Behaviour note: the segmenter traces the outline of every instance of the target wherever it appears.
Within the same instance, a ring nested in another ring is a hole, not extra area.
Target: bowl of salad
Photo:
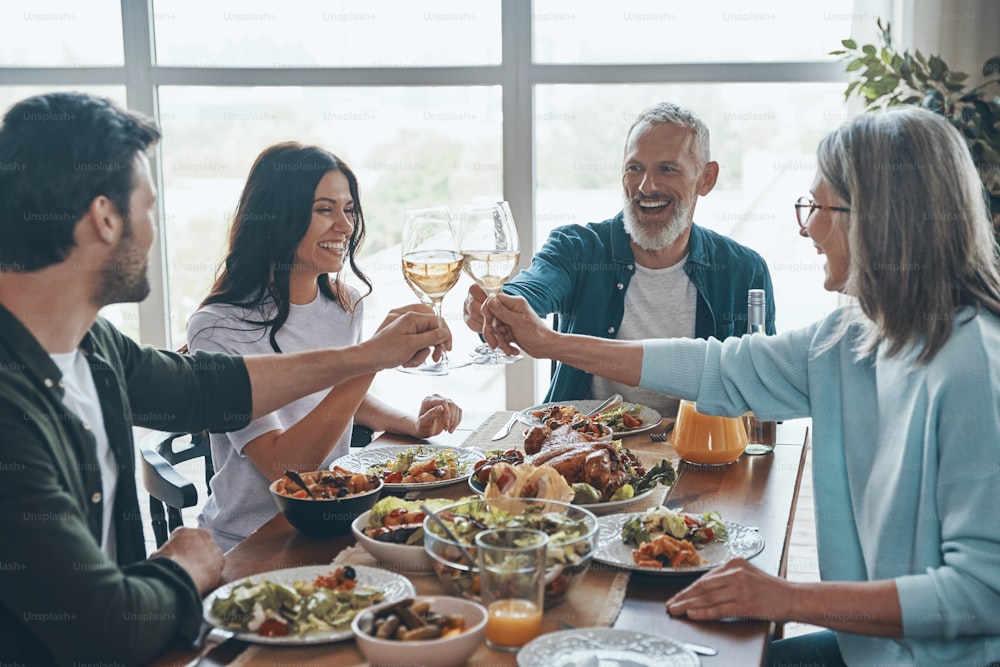
[[[565,598],[573,583],[581,577],[589,567],[596,547],[599,527],[597,517],[586,509],[560,501],[518,498],[497,498],[493,499],[467,499],[442,508],[434,512],[455,538],[450,537],[430,516],[424,520],[424,548],[431,559],[433,570],[450,593],[479,601],[479,569],[477,563],[469,561],[465,554],[475,557],[475,535],[484,530],[499,528],[531,528],[541,530],[549,536],[547,551],[545,602],[546,609],[555,605]]]
[[[360,546],[379,562],[381,566],[394,571],[431,573],[432,567],[431,559],[424,549],[424,533],[423,526],[425,515],[422,505],[432,510],[453,504],[455,500],[438,498],[409,501],[393,496],[382,497],[370,510],[361,514],[352,522],[351,529]]]
[[[319,536],[339,535],[350,531],[352,521],[360,514],[371,509],[379,498],[383,487],[383,481],[375,476],[335,468],[335,469],[289,474],[270,483],[269,489],[277,506],[289,523],[302,532]]]

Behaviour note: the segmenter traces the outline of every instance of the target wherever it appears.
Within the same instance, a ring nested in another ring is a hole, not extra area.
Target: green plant
[[[846,72],[858,72],[845,91],[845,101],[854,93],[865,101],[866,111],[906,104],[917,105],[943,115],[962,133],[968,145],[989,197],[995,231],[1000,235],[1000,95],[992,94],[1000,91],[1000,54],[987,60],[982,71],[987,80],[970,90],[965,83],[968,74],[951,70],[940,57],[933,55],[926,57],[919,50],[899,52],[892,44],[890,24],[877,21],[883,45],[857,45],[854,40],[846,39],[842,41],[844,49],[831,52],[847,63]]]

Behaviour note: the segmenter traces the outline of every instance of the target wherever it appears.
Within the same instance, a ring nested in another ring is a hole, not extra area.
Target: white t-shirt
[[[61,372],[64,391],[63,401],[69,410],[81,419],[85,427],[95,437],[96,457],[100,467],[102,486],[102,538],[101,549],[114,562],[116,558],[116,551],[113,516],[116,487],[118,476],[118,464],[110,447],[96,387],[89,366],[83,353],[78,349],[69,353],[50,354],[50,356]]]
[[[242,451],[255,438],[274,430],[286,430],[302,419],[320,403],[329,390],[322,390],[296,400],[277,410],[254,420],[240,431],[210,435],[215,472],[211,482],[212,495],[208,498],[198,522],[211,531],[221,549],[228,550],[275,515],[278,510],[268,490],[269,483],[282,475],[280,470],[271,478],[265,477]],[[300,305],[291,304],[287,321],[278,331],[276,339],[283,353],[301,352],[356,344],[361,340],[363,313],[360,305],[352,315],[337,303],[319,294],[311,303]],[[190,349],[222,352],[239,355],[273,354],[269,339],[269,329],[243,321],[244,317],[257,322],[264,319],[259,311],[226,304],[212,304],[199,309],[188,321],[187,336]],[[349,452],[353,424],[351,419],[322,467]],[[351,300],[358,300],[357,291],[350,290]]]
[[[636,271],[630,282],[625,295],[623,320],[616,336],[617,340],[640,340],[652,338],[695,337],[697,290],[684,271],[686,257],[671,267],[660,269],[652,269],[635,264]],[[645,405],[654,409],[664,416],[675,416],[679,401],[672,397],[645,389],[630,386],[594,376],[591,389],[591,398],[602,399],[619,392],[626,401]]]

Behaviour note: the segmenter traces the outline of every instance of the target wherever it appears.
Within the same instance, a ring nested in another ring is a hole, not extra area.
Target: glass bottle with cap
[[[759,455],[771,453],[774,448],[776,440],[776,421],[759,421],[751,411],[744,415],[744,423],[746,427],[748,439],[748,444],[745,451],[746,455]],[[748,334],[766,334],[765,318],[766,304],[766,292],[762,289],[749,289],[748,294]]]

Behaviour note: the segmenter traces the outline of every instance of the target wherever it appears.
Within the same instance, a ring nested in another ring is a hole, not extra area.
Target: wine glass
[[[489,295],[496,295],[516,270],[520,254],[518,234],[508,203],[502,201],[484,205],[469,205],[462,208],[459,214],[459,233],[464,271]],[[501,364],[512,363],[522,359],[523,355],[506,355],[484,344],[476,348],[477,360],[481,363]]]
[[[430,304],[438,317],[442,317],[441,307],[444,296],[457,282],[461,274],[462,261],[449,209],[445,206],[407,210],[402,235],[402,270],[407,283],[422,302]],[[446,375],[449,369],[468,364],[450,362],[443,348],[441,358],[437,363],[429,359],[423,365],[413,368],[399,369],[410,373],[434,375]]]

